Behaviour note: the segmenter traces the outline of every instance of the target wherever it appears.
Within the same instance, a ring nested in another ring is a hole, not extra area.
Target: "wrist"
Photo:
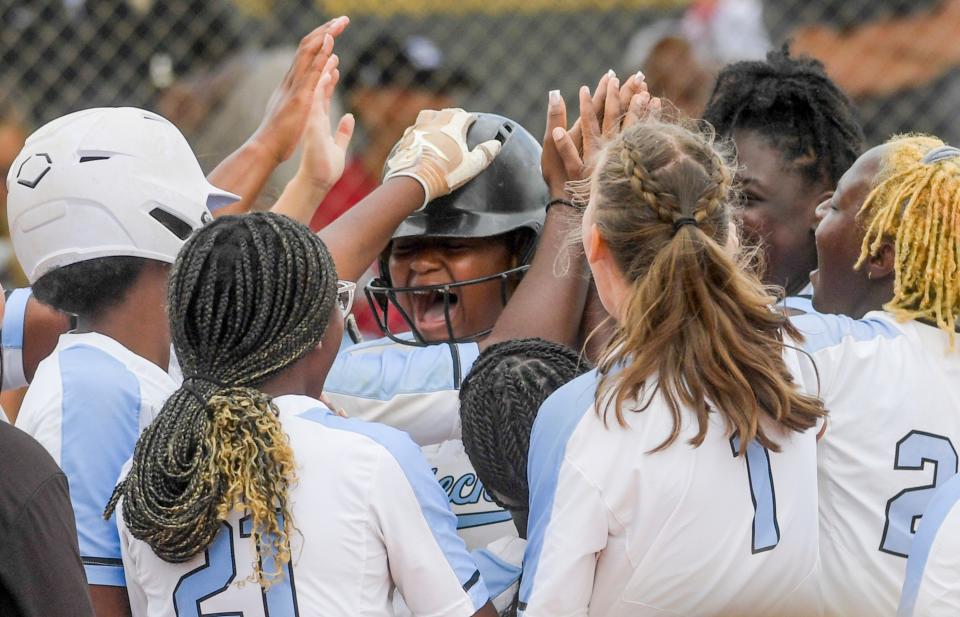
[[[259,159],[267,161],[275,166],[281,164],[285,159],[280,145],[261,131],[256,131],[244,145],[244,149]]]

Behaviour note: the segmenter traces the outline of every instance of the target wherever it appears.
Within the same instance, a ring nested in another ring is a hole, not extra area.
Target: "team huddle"
[[[816,61],[780,51],[723,69],[702,120],[682,118],[649,91],[641,73],[622,80],[610,71],[578,94],[579,115],[570,123],[561,93],[548,93],[547,130],[541,141],[508,117],[453,109],[423,111],[390,153],[378,188],[317,234],[306,225],[343,169],[354,118],[328,118],[340,74],[333,44],[349,21],[338,17],[306,36],[258,132],[206,178],[183,135],[161,115],[135,108],[92,108],[56,119],[32,134],[10,171],[8,213],[14,249],[32,288],[8,292],[2,326],[3,390],[30,385],[14,422],[52,457],[70,487],[65,536],[55,567],[16,587],[5,582],[12,614],[178,617],[211,615],[620,616],[919,616],[960,614],[960,348],[960,151],[927,134],[900,135],[867,150],[854,108]],[[269,212],[249,212],[266,177],[299,146],[301,166]],[[353,302],[368,300],[385,336],[361,343],[347,333]],[[372,263],[379,275],[361,290],[356,283]]]

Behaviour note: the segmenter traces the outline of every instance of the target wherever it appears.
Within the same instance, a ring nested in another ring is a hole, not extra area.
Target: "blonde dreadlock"
[[[884,240],[895,242],[895,273],[894,298],[883,306],[901,321],[916,319],[930,321],[949,334],[951,351],[953,349],[958,316],[960,312],[960,157],[960,153],[935,138],[921,135],[895,136],[889,141],[875,185],[857,215],[866,229],[857,269],[878,252]]]
[[[323,242],[300,223],[267,212],[238,217],[223,217],[198,231],[184,245],[171,271],[168,301],[172,340],[185,377],[184,384],[168,399],[156,420],[147,428],[137,443],[129,475],[115,490],[104,515],[109,518],[122,496],[124,520],[133,536],[149,544],[157,555],[168,562],[184,562],[206,549],[232,511],[249,511],[260,558],[255,566],[255,576],[264,588],[279,580],[290,557],[289,531],[293,526],[286,497],[296,469],[292,451],[277,418],[278,411],[270,398],[256,387],[299,360],[320,342],[335,306],[337,277],[333,261]],[[263,572],[264,558],[272,559],[276,572]]]

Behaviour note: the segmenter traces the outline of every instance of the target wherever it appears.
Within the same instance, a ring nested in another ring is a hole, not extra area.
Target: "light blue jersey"
[[[167,397],[176,389],[176,384],[161,368],[132,352],[113,339],[97,333],[63,334],[53,353],[41,362],[21,408],[15,425],[39,441],[62,468],[69,482],[71,501],[76,518],[80,552],[89,585],[125,586],[116,521],[103,519],[102,514],[116,484],[123,465],[131,456],[140,433],[158,413]]]
[[[0,346],[2,346],[2,382],[0,390],[8,390],[20,388],[27,385],[27,380],[24,373],[23,352],[24,338],[27,304],[32,292],[30,288],[21,288],[7,293],[5,309],[0,337]]]
[[[471,550],[485,546],[505,536],[516,536],[516,531],[509,513],[496,504],[477,477],[463,448],[459,414],[459,387],[479,354],[477,343],[443,344],[420,346],[400,344],[385,338],[353,346],[339,354],[325,382],[325,393],[334,405],[345,409],[349,416],[386,424],[406,432],[420,445],[439,482],[449,497],[451,507],[458,518],[459,533]]]

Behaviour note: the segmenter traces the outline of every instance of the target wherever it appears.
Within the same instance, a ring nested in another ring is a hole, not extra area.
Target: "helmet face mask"
[[[460,293],[467,287],[487,284],[495,281],[499,281],[499,297],[501,309],[506,306],[513,289],[528,269],[530,265],[522,265],[511,269],[478,278],[444,284],[408,287],[392,287],[385,278],[376,278],[366,286],[365,292],[378,326],[385,335],[393,341],[411,345],[422,346],[439,343],[459,343],[477,341],[491,332],[492,326],[465,333],[456,333],[452,314],[453,308],[460,300]],[[439,339],[429,338],[421,332],[414,317],[406,307],[418,302],[417,298],[429,298],[436,297],[442,302],[442,308],[446,331],[446,338]],[[395,332],[390,327],[392,311],[399,314],[409,329],[409,333]]]
[[[493,324],[477,328],[455,323],[455,313],[465,314],[465,296],[470,295],[475,299],[469,306],[472,314],[476,313],[477,286],[486,286],[482,293],[499,295],[499,311],[505,306],[510,295],[529,266],[544,219],[548,193],[540,168],[541,144],[518,123],[497,115],[480,113],[466,135],[469,148],[494,138],[503,143],[500,153],[482,173],[451,194],[431,201],[423,210],[414,213],[404,220],[393,235],[393,240],[445,239],[490,240],[506,237],[511,256],[510,265],[497,271],[472,271],[473,276],[454,277],[450,282],[419,286],[395,287],[406,280],[391,280],[388,250],[380,259],[380,277],[367,285],[365,292],[381,331],[394,341],[414,345],[474,341],[488,335]],[[431,305],[430,311],[435,318],[442,316],[446,332],[443,338],[421,332],[409,308],[418,307],[421,315],[425,304]],[[389,317],[397,312],[410,329],[410,333],[401,334],[391,330]]]

